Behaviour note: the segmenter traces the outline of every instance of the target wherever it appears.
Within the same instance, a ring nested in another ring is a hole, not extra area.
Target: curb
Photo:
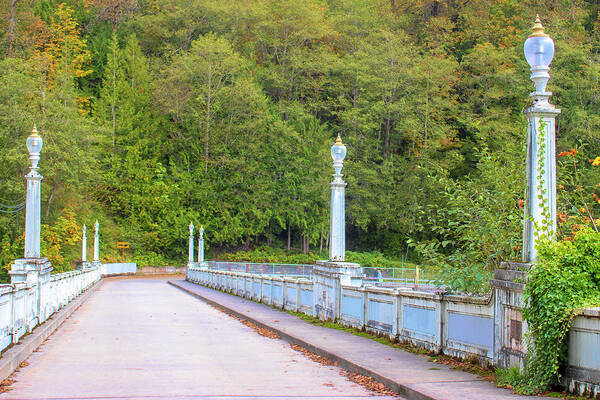
[[[103,284],[101,279],[54,314],[42,324],[34,328],[32,332],[24,337],[18,342],[4,352],[0,358],[0,383],[9,377],[19,366],[25,360],[50,336]]]
[[[408,400],[438,400],[438,399],[422,393],[401,383],[397,382],[378,373],[353,362],[338,355],[322,348],[314,345],[255,319],[248,315],[239,312],[205,297],[186,288],[173,281],[168,281],[169,284],[192,296],[197,298],[211,305],[219,307],[226,310],[237,317],[248,320],[260,327],[266,329],[273,331],[280,335],[283,340],[289,343],[299,345],[305,348],[312,353],[325,357],[337,363],[339,367],[351,372],[356,372],[371,378],[379,382]],[[209,289],[217,290],[200,285],[199,286]]]

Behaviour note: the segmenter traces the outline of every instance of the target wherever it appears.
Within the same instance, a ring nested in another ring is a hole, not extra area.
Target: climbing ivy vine
[[[542,211],[542,220],[535,224],[535,243],[538,253],[538,260],[531,268],[524,294],[525,307],[523,313],[528,325],[526,368],[523,375],[515,375],[511,384],[519,392],[525,394],[538,394],[560,380],[560,366],[566,359],[567,353],[566,338],[573,319],[581,309],[590,306],[600,304],[600,234],[586,227],[573,237],[572,241],[551,241],[554,236],[544,179],[546,166],[544,162],[546,149],[545,132],[545,123],[541,118],[538,125],[537,154],[538,158],[537,171],[537,187],[539,206]]]
[[[539,393],[560,380],[559,367],[566,358],[566,338],[573,319],[582,308],[600,304],[600,233],[587,229],[578,233],[572,241],[553,242],[546,239],[540,241],[538,245],[538,261],[530,271],[524,295],[525,307],[523,314],[529,326],[527,363],[521,382],[516,382],[517,391],[527,394]]]

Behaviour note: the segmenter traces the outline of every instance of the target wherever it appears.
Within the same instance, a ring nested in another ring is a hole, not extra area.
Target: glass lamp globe
[[[524,52],[527,61],[532,68],[539,66],[548,67],[553,59],[554,51],[554,42],[548,35],[544,33],[544,28],[541,23],[539,16],[537,16],[532,35],[524,42]]]
[[[42,138],[38,135],[38,132],[35,126],[34,127],[30,136],[27,138],[26,143],[29,153],[35,153],[39,154],[41,151],[43,146],[43,142]]]
[[[339,134],[334,145],[332,146],[331,151],[331,155],[335,163],[341,162],[344,160],[347,151],[345,146],[342,142],[340,137]]]

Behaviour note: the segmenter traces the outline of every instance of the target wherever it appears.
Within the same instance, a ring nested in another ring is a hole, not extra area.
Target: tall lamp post
[[[194,230],[194,226],[192,222],[190,222],[189,229],[189,249],[188,265],[192,265],[194,261],[194,236],[193,234]]]
[[[343,181],[341,171],[343,167],[343,161],[346,155],[347,151],[345,146],[342,142],[339,133],[337,138],[331,149],[331,155],[333,159],[333,165],[335,172],[333,181],[331,183],[331,201],[330,224],[330,234],[331,236],[329,254],[329,261],[345,261],[345,190],[346,182]]]
[[[82,262],[85,266],[85,264],[87,261],[87,230],[86,225],[83,225],[82,238]]]
[[[203,236],[204,230],[202,225],[200,228],[199,234],[198,245],[198,263],[200,266],[204,266],[204,240]]]
[[[94,246],[93,263],[96,265],[100,264],[99,259],[99,222],[96,220],[94,224],[95,231],[94,238]]]
[[[24,254],[25,258],[40,258],[40,246],[41,202],[40,196],[41,194],[41,182],[43,177],[38,171],[38,165],[43,144],[43,140],[39,135],[35,125],[32,131],[26,142],[29,153],[29,158],[31,162],[30,172],[26,176],[27,186],[26,209],[25,246]]]
[[[535,86],[535,91],[530,94],[533,100],[532,105],[525,110],[524,114],[528,122],[527,157],[527,186],[523,241],[523,262],[537,262],[536,239],[545,236],[551,239],[554,235],[557,223],[556,214],[556,169],[555,146],[555,118],[561,111],[548,102],[552,93],[546,91],[546,86],[550,76],[548,72],[554,53],[554,42],[544,31],[538,15],[532,33],[524,44],[524,50],[525,56],[531,68],[531,78]]]
[[[30,135],[26,141],[30,162],[31,160],[30,172],[25,176],[27,189],[26,200],[25,243],[24,254],[24,258],[15,260],[11,267],[11,282],[22,282],[26,281],[38,283],[38,288],[41,294],[41,284],[48,280],[52,268],[50,263],[47,258],[41,257],[40,250],[41,216],[41,182],[43,177],[38,171],[38,164],[40,159],[40,155],[43,145],[43,141],[34,125]]]

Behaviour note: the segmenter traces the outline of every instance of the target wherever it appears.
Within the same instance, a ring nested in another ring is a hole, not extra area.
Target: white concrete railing
[[[482,361],[493,364],[498,362],[494,354],[498,352],[498,331],[501,324],[509,325],[512,315],[504,311],[498,315],[494,309],[497,293],[485,298],[432,293],[412,290],[405,288],[384,288],[367,285],[355,286],[341,284],[339,296],[339,304],[335,318],[339,323],[365,330],[400,341],[409,342],[419,347],[453,356],[464,358],[476,356]],[[215,270],[197,267],[188,267],[185,278],[189,281],[227,292],[275,307],[319,317],[319,305],[315,300],[314,281],[301,277],[288,277],[277,275]],[[563,382],[573,393],[597,395],[600,391],[600,354],[597,350],[600,342],[600,308],[584,309],[574,320],[569,337],[569,360]],[[508,340],[516,340],[512,332]],[[520,339],[521,331],[515,334]]]
[[[52,275],[45,281],[36,283],[22,282],[0,285],[0,352],[13,343],[17,343],[24,334],[32,331],[34,327],[44,322],[55,312],[67,304],[74,298],[101,279],[99,266]]]
[[[342,324],[366,330],[394,340],[410,342],[417,346],[455,356],[466,357],[475,356],[486,362],[493,363],[494,313],[492,298],[478,298],[463,296],[444,296],[435,293],[418,291],[405,288],[383,288],[370,285],[362,286],[342,285],[335,319]],[[287,277],[276,275],[213,270],[206,268],[188,267],[186,277],[188,281],[221,290],[275,307],[319,317],[321,305],[315,300],[314,281],[301,277]]]

